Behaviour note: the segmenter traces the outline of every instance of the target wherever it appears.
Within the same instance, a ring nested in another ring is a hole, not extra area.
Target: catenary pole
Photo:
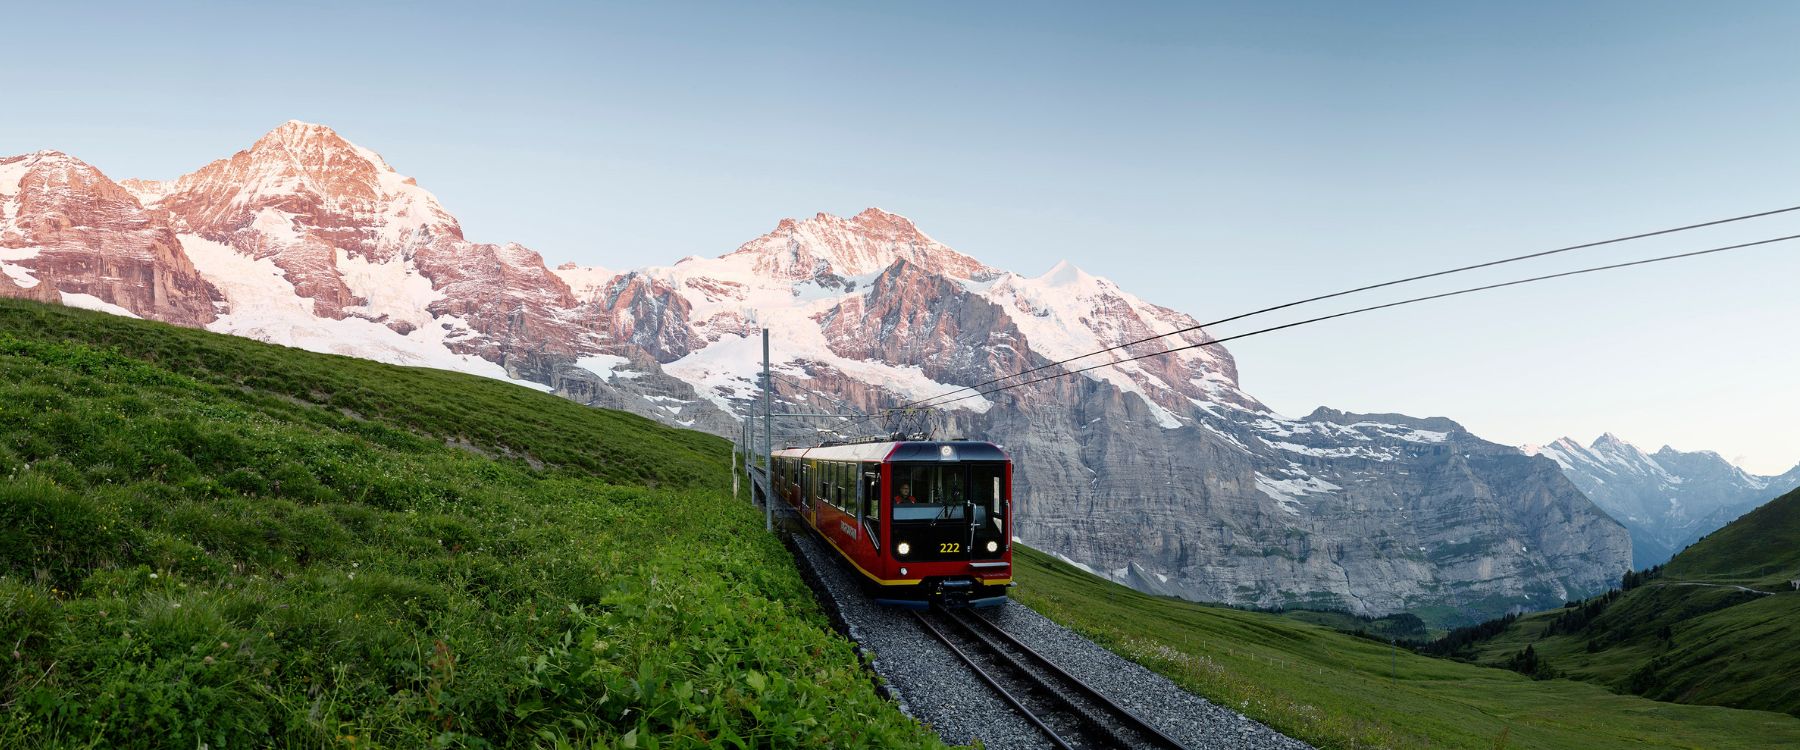
[[[769,495],[771,491],[772,455],[773,450],[772,429],[772,388],[773,384],[770,361],[770,331],[766,327],[762,331],[764,401],[764,415],[763,424],[764,434],[765,462],[763,466],[765,519],[766,530],[772,531],[773,500]]]

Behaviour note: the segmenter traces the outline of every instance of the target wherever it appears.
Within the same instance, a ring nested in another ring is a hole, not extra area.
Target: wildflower
[[[173,604],[174,609],[175,608],[179,608],[182,606],[181,603],[177,602]]]
[[[158,579],[159,575],[157,573],[151,572],[153,573],[149,574],[149,578],[154,579]]]
[[[207,656],[203,658],[203,663],[209,665],[215,662],[214,658],[211,656]]]

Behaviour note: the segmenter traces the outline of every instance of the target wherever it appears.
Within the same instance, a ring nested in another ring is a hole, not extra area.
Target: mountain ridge
[[[1552,459],[1582,492],[1632,532],[1635,568],[1644,569],[1665,562],[1679,550],[1784,492],[1800,486],[1800,464],[1782,475],[1757,475],[1741,469],[1713,451],[1681,452],[1667,445],[1652,454],[1611,433],[1604,433],[1585,447],[1567,436],[1541,446],[1520,446],[1523,452]]]
[[[1148,591],[1258,606],[1310,603],[1375,615],[1423,606],[1452,621],[1580,595],[1612,580],[1629,564],[1626,532],[1552,467],[1470,434],[1454,421],[1321,410],[1298,421],[1279,416],[1238,386],[1236,360],[1191,315],[1150,303],[1065,261],[1034,278],[991,267],[936,241],[903,216],[872,207],[853,216],[789,219],[727,253],[615,273],[565,264],[552,269],[529,247],[471,242],[433,196],[376,155],[321,126],[290,121],[238,153],[175,180],[133,182],[148,215],[170,227],[181,250],[224,298],[210,329],[315,349],[521,380],[585,403],[621,409],[729,436],[760,396],[760,329],[774,332],[777,408],[876,410],[1045,365],[1044,376],[1070,372],[1052,362],[1123,344],[1114,359],[1154,354],[1178,342],[1194,347],[1168,356],[1113,363],[1073,376],[959,400],[938,412],[943,430],[987,436],[1010,447],[1019,462],[1020,537]],[[785,426],[782,442],[802,442],[840,424]]]

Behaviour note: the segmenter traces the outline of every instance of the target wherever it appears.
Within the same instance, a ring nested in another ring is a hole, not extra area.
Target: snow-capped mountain
[[[0,159],[0,272],[0,295],[31,298],[196,326],[213,323],[220,292],[204,280],[184,253],[170,226],[155,212],[146,211],[133,196],[86,162],[54,150]]]
[[[551,270],[533,250],[463,237],[461,227],[428,191],[328,128],[290,121],[246,149],[173,181],[127,181],[122,187],[95,173],[88,192],[58,192],[61,203],[33,197],[30,218],[105,204],[113,207],[80,225],[107,228],[78,245],[94,257],[142,257],[145,243],[164,249],[147,266],[185,296],[147,292],[144,284],[96,284],[84,267],[61,261],[44,234],[0,234],[8,283],[0,292],[90,305],[306,348],[512,378],[587,402],[732,436],[757,395],[761,329],[774,332],[776,393],[784,408],[872,412],[1198,322],[1062,262],[1041,276],[995,268],[931,239],[908,218],[873,208],[851,217],[794,218],[718,257],[687,257],[671,265],[616,272],[564,264]],[[1323,410],[1296,420],[1278,416],[1238,386],[1236,363],[1223,347],[1202,347],[955,401],[941,410],[941,429],[1007,445],[1017,461],[1018,537],[1141,589],[1233,604],[1320,603],[1372,614],[1426,606],[1472,620],[1514,607],[1557,603],[1613,582],[1629,563],[1629,538],[1551,465],[1478,438],[1451,421]],[[1200,330],[1068,365],[1069,369],[1211,340]],[[782,426],[793,444],[815,438],[820,427],[863,433],[875,426],[857,418]],[[32,156],[0,161],[8,227],[18,222],[12,165]]]
[[[1542,446],[1524,446],[1520,450],[1552,459],[1589,498],[1627,527],[1633,538],[1633,567],[1643,568],[1661,564],[1683,548],[1764,503],[1800,486],[1800,465],[1780,476],[1761,476],[1746,472],[1712,451],[1680,452],[1666,445],[1652,455],[1607,432],[1585,447],[1566,437]]]

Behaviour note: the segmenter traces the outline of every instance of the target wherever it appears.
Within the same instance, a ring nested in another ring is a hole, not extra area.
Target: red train
[[[948,606],[993,606],[1003,603],[1012,580],[1011,529],[1011,461],[1004,451],[991,443],[975,441],[888,441],[787,449],[774,452],[772,480],[775,490],[845,561],[857,570],[881,602],[921,608],[936,604]]]

